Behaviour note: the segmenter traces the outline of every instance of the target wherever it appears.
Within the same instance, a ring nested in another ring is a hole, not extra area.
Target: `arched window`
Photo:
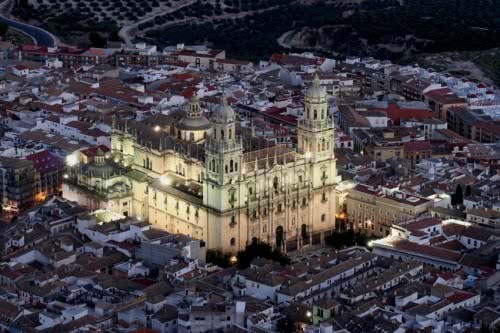
[[[225,139],[224,138],[224,131],[225,130],[221,129],[221,140]]]
[[[322,214],[321,218],[321,222],[325,222],[326,220],[326,214]]]
[[[230,169],[229,167],[231,173],[232,171],[233,173],[233,160],[230,160]]]
[[[276,190],[278,187],[278,177],[274,177],[273,182],[273,188]]]
[[[232,139],[232,129],[229,129],[229,139]]]
[[[228,165],[225,165],[225,172],[228,173]]]
[[[326,147],[325,142],[325,141],[323,138],[322,143],[322,151],[326,150],[325,149],[325,145]]]
[[[236,172],[237,170],[238,172],[238,164],[239,163],[235,162],[235,168],[234,166]]]
[[[236,241],[234,237],[232,239],[231,237],[230,244],[231,246],[235,246],[236,245]]]
[[[318,119],[317,118],[317,111],[315,108],[314,113],[314,120]]]

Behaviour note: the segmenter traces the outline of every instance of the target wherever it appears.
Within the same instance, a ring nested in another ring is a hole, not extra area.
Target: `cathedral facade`
[[[167,118],[154,118],[141,122],[114,119],[111,141],[113,162],[132,170],[125,174],[131,185],[131,214],[169,232],[186,234],[205,241],[208,248],[216,248],[235,253],[254,240],[261,240],[272,244],[286,251],[321,242],[325,234],[335,228],[336,198],[336,163],[334,153],[334,127],[332,119],[328,115],[328,105],[326,92],[317,78],[306,93],[304,117],[297,124],[298,149],[290,149],[284,146],[276,146],[253,150],[236,132],[236,114],[225,99],[214,113],[210,121],[204,117],[197,98],[193,98],[187,106],[185,115],[181,119]]]

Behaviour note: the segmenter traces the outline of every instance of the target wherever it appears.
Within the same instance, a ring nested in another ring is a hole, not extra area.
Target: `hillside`
[[[472,51],[500,47],[500,0],[408,0],[404,1],[386,0],[366,0],[358,6],[344,5],[344,1],[296,0],[93,0],[17,0],[14,14],[27,19],[37,19],[46,27],[68,42],[90,37],[90,44],[103,43],[102,39],[142,40],[162,45],[179,43],[209,43],[215,47],[226,49],[231,57],[254,59],[267,58],[271,53],[286,49],[293,50],[310,50],[331,55],[349,54],[368,55],[395,60],[408,57],[414,54],[453,51]]]

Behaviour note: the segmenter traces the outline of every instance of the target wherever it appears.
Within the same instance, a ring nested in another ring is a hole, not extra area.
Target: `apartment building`
[[[379,187],[375,188],[364,184],[359,184],[349,191],[346,199],[347,215],[347,220],[354,229],[371,235],[382,236],[389,235],[391,225],[396,222],[413,219],[425,213],[434,204],[431,200],[411,194],[403,192],[397,187],[392,188],[384,187]]]

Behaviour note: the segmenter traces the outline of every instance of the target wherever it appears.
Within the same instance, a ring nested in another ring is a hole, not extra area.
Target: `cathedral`
[[[141,121],[112,119],[111,150],[106,162],[128,172],[100,172],[110,178],[97,183],[120,184],[118,199],[116,192],[109,192],[109,201],[101,188],[100,197],[105,203],[94,205],[108,208],[116,213],[137,217],[169,232],[186,234],[205,241],[208,248],[216,248],[234,253],[243,248],[253,240],[262,240],[287,251],[322,242],[325,235],[335,228],[336,198],[336,163],[334,153],[334,126],[332,118],[328,114],[327,95],[317,76],[306,94],[304,115],[297,123],[297,149],[291,149],[285,146],[275,146],[256,149],[238,134],[236,125],[237,121],[235,113],[224,97],[220,106],[214,111],[210,121],[204,116],[197,97],[192,98],[181,117],[168,116],[154,117]],[[105,162],[99,156],[97,169],[110,169],[104,166]],[[86,166],[86,173],[93,168]]]

